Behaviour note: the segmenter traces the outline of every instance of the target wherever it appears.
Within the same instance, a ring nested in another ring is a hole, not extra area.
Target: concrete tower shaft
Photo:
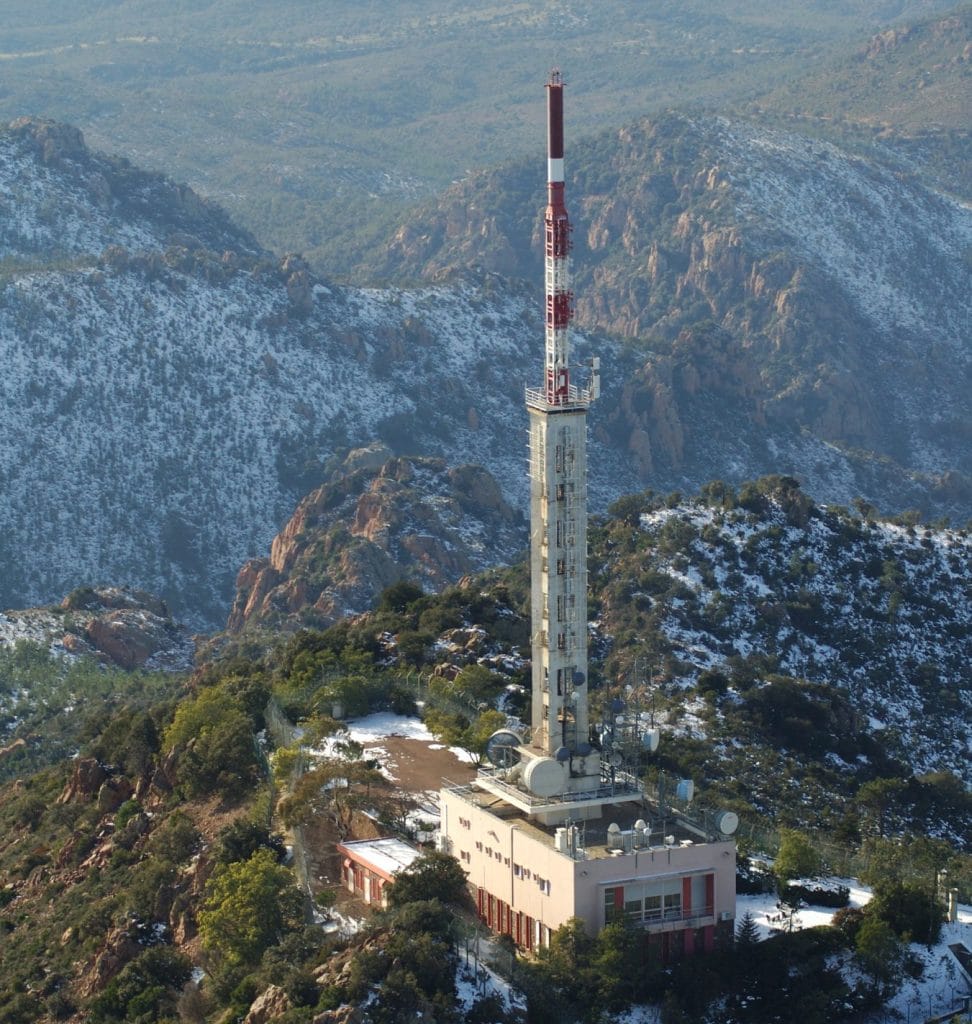
[[[543,410],[530,406],[531,582],[533,682],[533,745],[551,758],[564,748],[573,754],[587,750],[588,730],[587,675],[586,408]]]

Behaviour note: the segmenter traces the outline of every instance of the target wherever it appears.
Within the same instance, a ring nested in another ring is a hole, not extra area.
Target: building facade
[[[574,917],[582,919],[592,934],[619,918],[642,930],[664,961],[713,949],[717,942],[731,939],[735,909],[735,843],[719,830],[719,816],[692,816],[670,810],[667,817],[650,826],[641,815],[658,814],[658,806],[645,797],[602,806],[602,818],[557,826],[546,825],[503,800],[478,780],[468,785],[448,787],[440,793],[442,846],[458,859],[467,873],[482,920],[496,932],[508,934],[526,950],[548,944],[551,933]],[[569,811],[560,820],[569,821]]]
[[[393,882],[397,873],[410,865],[421,855],[419,850],[402,840],[395,837],[339,842],[336,847],[342,858],[341,874],[343,883],[347,889],[368,904],[386,906],[386,887]]]

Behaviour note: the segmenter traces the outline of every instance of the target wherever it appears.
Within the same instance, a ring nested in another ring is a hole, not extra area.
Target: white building
[[[550,933],[574,917],[582,918],[592,934],[619,917],[644,930],[647,942],[664,961],[713,949],[717,942],[731,939],[734,926],[735,888],[735,844],[721,829],[734,826],[733,816],[708,815],[693,816],[671,809],[661,818],[658,805],[639,794],[620,803],[599,802],[600,817],[561,826],[545,825],[538,819],[556,814],[556,803],[545,801],[539,815],[523,811],[521,792],[515,803],[497,794],[495,780],[480,779],[468,785],[447,787],[440,792],[442,845],[466,868],[482,920],[493,930],[510,935],[527,950],[549,942]],[[561,804],[561,821],[569,820],[569,793]],[[651,823],[644,816],[653,810],[657,816]]]

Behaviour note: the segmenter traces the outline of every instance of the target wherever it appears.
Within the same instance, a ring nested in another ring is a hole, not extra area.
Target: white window
[[[680,920],[682,916],[682,878],[672,878],[661,880],[627,884],[624,888],[624,916],[628,921],[650,923],[665,920]],[[614,890],[607,890],[605,894],[605,904],[607,908],[607,893]]]

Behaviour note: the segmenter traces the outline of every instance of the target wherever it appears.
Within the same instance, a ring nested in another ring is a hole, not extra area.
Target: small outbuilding
[[[368,904],[377,904],[383,907],[387,905],[385,886],[393,882],[398,873],[412,864],[421,854],[420,850],[401,839],[393,837],[381,838],[338,843],[337,848],[342,857],[342,880],[348,890],[361,898]]]

